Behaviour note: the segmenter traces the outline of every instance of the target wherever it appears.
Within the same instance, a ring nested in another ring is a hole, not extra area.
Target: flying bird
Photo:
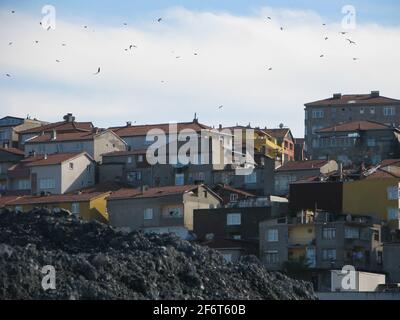
[[[137,46],[135,45],[130,45],[129,47],[130,51],[132,48],[137,48]]]
[[[223,105],[221,105],[217,108],[220,109],[224,108],[223,107]]]
[[[320,54],[320,58],[323,58],[324,57],[323,53],[321,56]]]
[[[351,40],[352,39],[348,39],[348,38],[345,40],[349,41],[349,44],[356,44],[356,42]]]
[[[272,19],[269,15],[267,18],[267,19],[271,20]]]
[[[51,26],[48,26],[47,30],[48,32],[51,28]]]
[[[10,74],[6,74],[7,77],[11,77],[11,75]]]
[[[60,63],[60,60],[57,59],[56,62],[59,63]]]
[[[61,45],[65,47],[67,45],[64,43]]]
[[[325,36],[325,40],[328,40],[330,38],[326,37]]]
[[[40,42],[37,40],[35,40],[35,43],[38,44]]]
[[[199,53],[194,53],[195,56],[199,55],[197,54]]]
[[[13,10],[10,12],[13,14],[16,12]]]
[[[9,42],[9,45],[12,45],[13,43],[14,42]]]
[[[355,58],[357,57],[353,58],[353,61],[355,61],[359,60],[359,58]]]
[[[176,59],[182,58],[180,56],[176,56]]]
[[[158,18],[157,22],[161,22],[162,20],[162,18]]]
[[[128,26],[127,25],[126,21],[125,23],[123,23],[124,26]]]
[[[285,29],[282,27],[280,27],[280,30],[283,31]]]
[[[101,69],[100,66],[95,74],[94,72],[94,75],[96,75],[100,73]]]
[[[326,23],[321,24],[324,26],[326,26]]]
[[[272,67],[268,67],[268,71],[271,71],[272,69]]]
[[[338,32],[343,35],[344,35],[348,33],[348,32],[341,31],[343,32]]]
[[[87,29],[89,27],[85,25],[84,28]]]

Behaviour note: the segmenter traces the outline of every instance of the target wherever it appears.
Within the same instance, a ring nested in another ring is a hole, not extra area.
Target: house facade
[[[307,156],[311,159],[317,159],[321,156],[325,156],[314,147],[319,145],[319,139],[317,131],[324,128],[328,128],[345,122],[362,121],[374,121],[389,125],[400,126],[400,100],[381,96],[379,91],[373,91],[369,94],[357,94],[343,95],[339,93],[335,94],[330,98],[308,103],[305,104],[305,129],[306,151]]]
[[[48,154],[86,152],[97,162],[101,162],[103,154],[115,151],[126,151],[126,146],[125,142],[109,129],[105,131],[93,132],[88,132],[58,133],[57,131],[53,131],[50,133],[46,133],[36,136],[25,141],[25,155],[27,156],[35,154],[40,155]]]
[[[190,231],[193,231],[193,213],[194,209],[217,207],[221,205],[221,199],[210,189],[206,185],[189,186],[176,186],[153,188],[131,188],[118,190],[109,196],[108,201],[108,209],[110,225],[125,230],[142,230],[146,232],[163,233],[174,233],[183,238],[188,238]]]
[[[2,148],[4,147],[0,147],[0,193],[4,193],[7,189],[7,175],[8,169],[15,165],[16,164],[23,159],[24,159],[24,152],[21,150],[6,146],[8,147]]]
[[[62,194],[83,188],[91,186],[95,184],[95,161],[85,152],[80,153],[68,153],[45,155],[39,155],[26,158],[22,160],[17,164],[10,168],[7,173],[7,189],[16,192],[29,192],[37,195],[42,193],[57,194]]]
[[[43,125],[43,122],[35,119],[25,118],[20,118],[11,116],[7,116],[0,119],[0,147],[19,148],[19,136],[23,131],[39,127]]]
[[[308,178],[322,174],[327,174],[338,170],[338,165],[336,161],[332,160],[310,160],[306,161],[295,161],[289,162],[280,167],[275,170],[275,195],[286,196],[289,194],[289,187],[291,183]]]
[[[282,127],[274,129],[266,129],[265,131],[269,134],[276,139],[277,143],[281,148],[282,151],[281,162],[282,165],[286,163],[287,162],[296,160],[295,159],[295,142],[292,134],[290,129],[288,128],[283,128],[283,125]]]

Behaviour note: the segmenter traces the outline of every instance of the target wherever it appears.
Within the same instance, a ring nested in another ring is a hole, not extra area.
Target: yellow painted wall
[[[289,243],[297,242],[302,243],[308,243],[312,241],[315,237],[315,229],[313,225],[309,225],[306,224],[302,225],[298,225],[289,227]]]
[[[388,216],[388,208],[399,208],[399,200],[389,200],[387,191],[388,187],[397,186],[399,185],[399,181],[394,178],[384,178],[380,179],[367,179],[351,182],[344,183],[343,190],[343,212],[356,215],[370,215],[382,220],[387,220]]]
[[[80,215],[83,219],[88,221],[93,220],[97,220],[103,223],[108,223],[107,201],[106,198],[109,194],[105,194],[97,198],[92,199],[89,201],[80,201]],[[72,202],[62,202],[58,203],[54,203],[31,205],[25,205],[21,206],[24,213],[31,211],[34,207],[39,207],[51,209],[59,208],[67,210],[72,212]],[[16,206],[8,206],[8,209],[15,210]]]

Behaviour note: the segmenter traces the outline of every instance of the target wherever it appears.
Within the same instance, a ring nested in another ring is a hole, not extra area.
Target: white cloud
[[[228,13],[197,12],[179,8],[170,8],[164,15],[162,23],[151,22],[134,26],[116,28],[100,24],[84,29],[83,25],[59,20],[55,31],[44,31],[39,25],[40,16],[18,15],[11,16],[8,12],[0,12],[0,69],[3,74],[10,73],[12,78],[0,77],[0,105],[2,114],[32,115],[50,120],[60,119],[66,111],[75,113],[79,119],[92,119],[100,126],[115,125],[130,120],[145,123],[192,119],[194,112],[198,113],[200,121],[210,124],[250,123],[262,126],[276,126],[282,122],[291,127],[298,136],[303,134],[303,103],[329,96],[334,92],[362,93],[379,88],[384,95],[399,98],[397,82],[399,71],[400,28],[371,25],[360,25],[349,36],[358,43],[352,47],[340,33],[340,23],[322,27],[323,19],[314,12],[262,8],[252,16],[235,16]],[[131,44],[137,45],[138,49],[123,51]],[[99,65],[102,69],[101,75],[93,76]],[[221,104],[225,105],[221,111],[216,108]],[[353,56],[361,59],[353,62]]]

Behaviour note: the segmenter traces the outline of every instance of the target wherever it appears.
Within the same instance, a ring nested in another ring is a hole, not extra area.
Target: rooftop
[[[7,203],[9,205],[28,205],[41,204],[49,203],[72,202],[77,202],[88,201],[99,197],[105,195],[109,194],[102,192],[95,192],[93,193],[85,193],[63,194],[52,195],[36,196],[24,196],[14,200]]]
[[[125,126],[121,127],[115,127],[109,128],[113,131],[120,137],[137,136],[146,136],[150,130],[155,129],[159,129],[167,133],[169,132],[169,126],[172,124],[166,123],[162,124],[138,125],[132,126],[130,123]],[[178,132],[185,129],[190,129],[199,132],[204,129],[212,129],[205,125],[200,123],[196,120],[190,122],[186,122],[176,123]]]
[[[358,106],[363,105],[381,105],[396,104],[400,104],[400,100],[398,100],[386,97],[380,95],[379,91],[373,91],[369,94],[348,94],[350,95],[335,94],[330,98],[316,101],[305,104],[306,107],[319,106],[341,106],[345,105],[348,106],[354,105]]]
[[[39,166],[52,165],[56,165],[75,158],[80,155],[86,155],[87,157],[91,157],[85,152],[81,152],[79,153],[60,153],[45,155],[38,155],[29,157],[22,160],[17,164],[13,166],[9,169],[10,171],[19,169],[27,167]]]
[[[275,170],[277,171],[288,171],[303,170],[318,169],[329,163],[329,161],[327,160],[309,160],[305,161],[291,161],[286,163],[280,167]]]
[[[397,130],[391,126],[381,123],[373,121],[351,121],[353,122],[348,122],[340,124],[319,130],[316,132],[318,133],[333,132],[345,132],[356,131],[363,130],[361,131],[376,130]]]
[[[37,127],[28,129],[20,132],[22,134],[38,134],[42,132],[48,132],[54,130],[58,132],[66,132],[70,131],[77,132],[81,131],[90,132],[92,131],[94,127],[92,123],[93,122],[77,122],[73,121],[71,122],[67,121],[64,121],[60,122],[52,123]]]
[[[11,153],[12,154],[19,155],[23,156],[24,155],[24,151],[16,148],[8,147],[0,147],[0,151],[5,152]]]
[[[26,140],[25,144],[36,143],[58,142],[67,141],[78,141],[93,140],[96,134],[91,132],[85,132],[60,133],[56,133],[56,138],[54,139],[51,133],[47,133],[40,135],[37,136],[30,139]]]
[[[193,185],[185,185],[183,186],[175,186],[159,187],[146,189],[142,191],[141,188],[123,188],[119,190],[114,192],[109,196],[108,200],[118,200],[134,198],[148,198],[166,196],[172,195],[183,194],[190,191],[194,190],[199,186]]]

